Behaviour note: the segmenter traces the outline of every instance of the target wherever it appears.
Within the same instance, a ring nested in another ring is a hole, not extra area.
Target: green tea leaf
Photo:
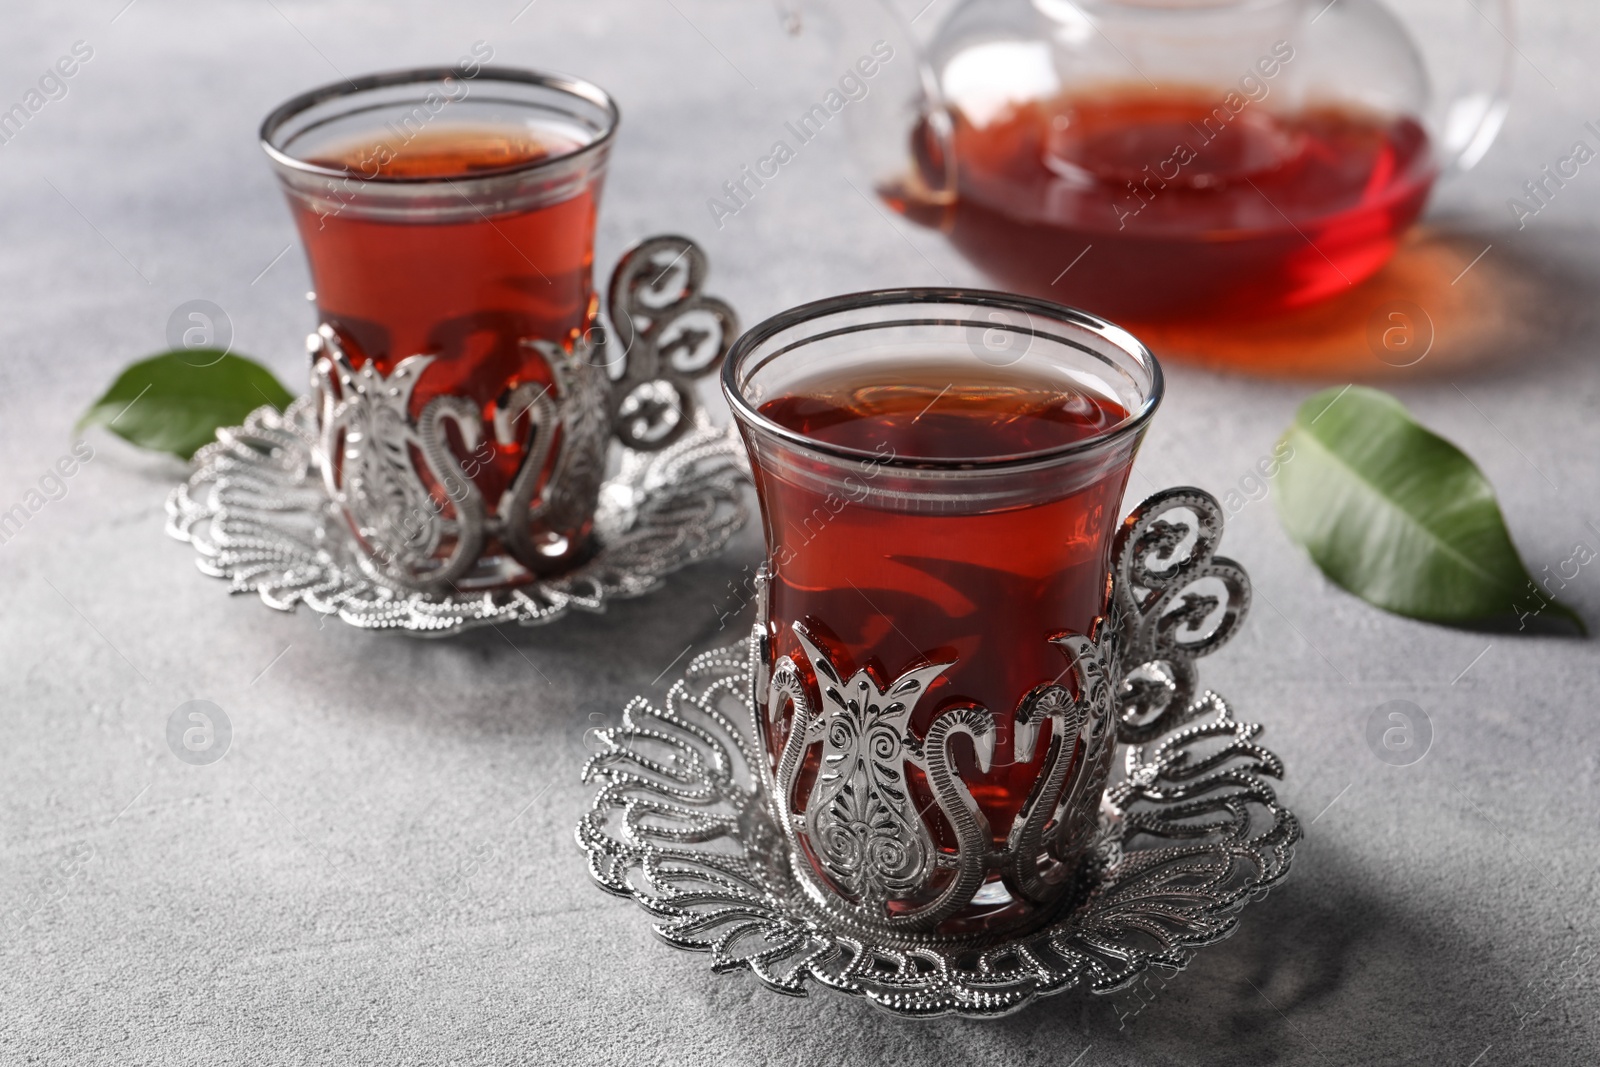
[[[101,425],[137,446],[189,458],[198,448],[214,439],[217,428],[242,423],[249,412],[267,403],[281,410],[293,397],[268,369],[248,358],[213,350],[182,350],[169,351],[130,365],[80,418],[77,429]]]
[[[1294,451],[1278,476],[1277,507],[1284,526],[1332,581],[1367,601],[1390,612],[1427,621],[1476,628],[1587,633],[1581,618],[1534,583],[1513,545],[1491,486],[1470,458],[1449,442],[1418,424],[1396,399],[1378,390],[1355,386],[1323,391],[1305,401],[1282,441]]]

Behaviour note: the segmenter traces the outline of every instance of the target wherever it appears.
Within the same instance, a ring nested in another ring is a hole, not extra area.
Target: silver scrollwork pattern
[[[317,460],[330,499],[341,509],[364,548],[363,565],[375,577],[413,588],[443,585],[462,575],[475,562],[484,538],[484,510],[481,496],[444,439],[445,424],[453,422],[470,448],[478,445],[479,425],[475,408],[441,396],[430,403],[420,419],[414,422],[409,410],[415,386],[435,357],[423,355],[402,359],[386,377],[370,361],[354,369],[331,328],[324,326],[309,339],[313,387],[319,402]],[[419,471],[419,463],[447,495],[448,502],[436,501]]]
[[[602,370],[593,363],[589,347],[582,340],[570,350],[548,341],[524,341],[525,345],[537,351],[550,369],[553,381],[547,386],[527,382],[513,390],[505,406],[503,440],[508,443],[517,421],[527,418],[527,439],[521,443],[524,457],[503,504],[499,530],[517,559],[535,575],[555,574],[571,565],[569,546],[539,540],[539,531],[577,529],[594,509],[604,474],[608,425],[604,414],[608,387]]]
[[[624,708],[621,725],[597,732],[602,748],[582,773],[598,790],[576,833],[597,884],[644,907],[660,937],[676,947],[706,952],[718,973],[747,968],[767,987],[793,997],[818,986],[861,997],[896,1016],[996,1016],[1016,1011],[1036,998],[1077,987],[1103,994],[1122,989],[1150,968],[1181,969],[1199,948],[1229,936],[1243,907],[1287,875],[1300,826],[1267,782],[1283,775],[1281,760],[1255,742],[1261,727],[1238,721],[1222,698],[1206,692],[1172,720],[1172,733],[1127,751],[1125,778],[1106,793],[1082,893],[1044,925],[1012,937],[940,935],[864,924],[813,892],[772,817],[772,770],[754,728],[765,709],[752,701],[757,692],[782,687],[781,666],[769,676],[765,637],[759,629],[750,639],[698,656],[670,687],[660,706],[638,696]]]
[[[797,627],[797,633],[814,668],[822,697],[819,717],[796,724],[796,733],[808,739],[815,732],[822,745],[821,765],[804,816],[805,830],[827,874],[844,893],[876,912],[889,901],[907,898],[922,889],[934,869],[934,844],[910,795],[905,772],[911,740],[907,721],[923,689],[949,665],[938,664],[907,672],[882,692],[865,672],[859,671],[848,679],[837,677],[826,655]]]
[[[233,593],[254,593],[270,608],[292,612],[301,604],[356,627],[434,637],[497,624],[543,625],[574,611],[603,612],[612,600],[640,596],[658,587],[664,575],[716,553],[746,521],[739,441],[729,430],[713,427],[702,413],[692,433],[667,450],[646,454],[623,450],[620,468],[602,484],[594,520],[599,549],[591,559],[563,573],[513,586],[443,592],[405,591],[371,577],[332,503],[312,456],[320,441],[311,398],[301,398],[281,413],[268,406],[253,411],[241,426],[225,428],[195,456],[195,471],[167,498],[168,534],[191,545],[201,572],[225,580]]]
[[[770,729],[780,727],[786,707],[790,711],[787,736],[776,756],[771,796],[773,816],[795,849],[808,842],[832,884],[828,886],[801,872],[819,894],[843,895],[842,904],[865,923],[912,930],[937,922],[967,904],[981,883],[988,827],[949,759],[948,744],[958,732],[971,738],[986,769],[993,752],[993,723],[987,712],[970,708],[946,708],[935,719],[922,743],[910,733],[909,720],[927,686],[950,665],[931,664],[912,669],[882,688],[862,669],[845,679],[818,639],[797,624],[795,629],[821,693],[821,706],[813,709],[796,665],[786,657],[779,661],[765,703]],[[906,772],[908,764],[921,770],[961,841],[957,877],[931,900],[893,913],[886,905],[925,896],[941,857],[911,795]],[[796,810],[794,793],[805,751],[816,742],[822,744],[820,768],[802,810]]]
[[[1135,744],[1164,733],[1187,711],[1199,686],[1195,660],[1220,648],[1238,631],[1248,613],[1252,592],[1247,574],[1235,561],[1214,555],[1225,525],[1222,507],[1210,493],[1192,486],[1167,489],[1145,500],[1124,520],[1113,547],[1113,594],[1124,646],[1120,677],[1118,739]]]
[[[1033,758],[1041,723],[1052,722],[1049,745],[1039,775],[1014,821],[1000,862],[1010,891],[1040,904],[1056,898],[1081,865],[1097,825],[1100,791],[1109,771],[1115,710],[1110,675],[1120,658],[1120,630],[1116,623],[1099,619],[1090,636],[1064,634],[1052,639],[1068,658],[1077,696],[1059,684],[1042,686],[1027,695],[1017,708],[1013,733],[1016,760],[1026,762]]]
[[[522,340],[549,368],[550,383],[523,382],[498,404],[488,427],[478,405],[464,396],[436,396],[413,420],[411,402],[419,381],[437,357],[419,354],[400,360],[386,377],[369,360],[355,368],[332,328],[324,324],[309,340],[321,435],[317,455],[328,492],[366,551],[362,566],[372,578],[409,590],[444,591],[474,568],[485,545],[498,537],[526,571],[519,577],[555,575],[571,567],[583,546],[566,542],[566,533],[586,526],[605,476],[609,435],[634,452],[660,451],[694,433],[701,422],[692,379],[716,370],[739,328],[731,307],[701,292],[709,266],[703,250],[685,237],[659,236],[642,241],[622,256],[614,272],[608,305],[612,331],[588,330],[571,347],[544,340]],[[473,461],[452,449],[451,433],[472,453],[488,442],[521,450],[522,458],[507,494],[486,502],[469,469]],[[611,362],[620,373],[610,381]]]
[[[674,234],[647,238],[624,255],[613,272],[608,292],[608,312],[611,328],[597,359],[614,371],[611,393],[611,418],[614,434],[627,447],[646,452],[667,447],[688,432],[698,408],[694,379],[711,374],[720,364],[739,332],[737,315],[726,302],[701,292],[710,266],[704,251],[692,240]]]
[[[368,360],[357,369],[344,352],[335,332],[325,325],[309,338],[313,387],[319,403],[317,460],[330,499],[344,514],[364,549],[361,566],[376,579],[407,589],[438,590],[449,586],[472,569],[489,537],[502,536],[515,557],[534,575],[552,573],[570,565],[570,552],[538,542],[539,530],[576,529],[593,510],[603,476],[606,444],[605,378],[582,344],[571,351],[548,341],[525,341],[550,368],[552,383],[519,385],[489,428],[499,446],[517,445],[524,455],[505,499],[486,503],[465,461],[452,448],[446,431],[452,428],[470,456],[489,440],[478,404],[452,394],[433,398],[413,421],[410,412],[415,386],[437,357],[420,355],[402,359],[386,377]],[[444,501],[430,490],[430,483],[442,489]],[[519,441],[516,426],[524,421],[527,427]]]
[[[1114,601],[1109,616],[1097,621],[1090,636],[1068,635],[1055,640],[1072,659],[1074,672],[1085,713],[1077,737],[1073,767],[1068,784],[1056,806],[1053,831],[1048,840],[1049,856],[1069,872],[1091,848],[1098,828],[1100,792],[1107,781],[1114,754],[1116,734],[1118,666],[1123,662],[1123,636],[1117,607]]]
[[[767,758],[777,772],[768,784],[774,822],[784,831],[794,856],[814,857],[825,876],[812,886],[859,922],[885,929],[930,931],[971,903],[992,869],[998,871],[1011,898],[1051,906],[1071,890],[1098,833],[1099,809],[1118,738],[1133,743],[1163,732],[1187,713],[1194,699],[1194,659],[1221,646],[1237,629],[1248,603],[1248,579],[1236,564],[1213,555],[1222,531],[1221,507],[1205,492],[1184,487],[1159,494],[1135,509],[1115,538],[1109,609],[1087,635],[1061,634],[1052,639],[1066,656],[1072,682],[1043,684],[1022,697],[1013,713],[1014,760],[1033,761],[1042,727],[1049,722],[1049,739],[1039,770],[999,849],[994,847],[985,818],[946,752],[947,735],[958,726],[971,737],[986,773],[995,740],[992,712],[979,707],[945,708],[920,742],[908,727],[919,697],[952,663],[919,666],[881,689],[865,670],[842,679],[835,655],[798,622],[793,628],[811,668],[814,690],[791,659],[778,661],[772,681],[750,697],[767,718],[763,739],[784,737]],[[927,820],[917,811],[908,782],[908,767],[921,771],[958,840],[953,855],[935,848]],[[820,770],[807,798],[793,795],[806,752],[820,745]],[[762,572],[757,641],[770,632],[766,572]],[[956,868],[934,900],[927,901],[937,867]],[[797,878],[811,881],[805,863],[797,863]]]
[[[524,339],[551,371],[549,384],[522,383],[493,405],[493,419],[469,397],[438,395],[412,417],[415,389],[437,356],[411,355],[384,374],[369,360],[356,368],[330,326],[311,336],[312,392],[282,413],[260,408],[196,454],[194,474],[168,498],[168,533],[195,546],[200,568],[284,611],[304,603],[358,626],[437,636],[484,624],[549,622],[573,608],[600,612],[608,598],[642,595],[672,570],[717,552],[747,518],[738,487],[749,466],[736,434],[715,428],[693,400],[692,378],[715,371],[738,329],[728,305],[699,292],[709,268],[703,251],[684,237],[646,239],[619,260],[610,301],[614,338],[592,329],[571,345]],[[655,433],[621,395],[659,378],[684,391],[669,434]],[[507,491],[488,501],[476,481],[480,446],[516,446],[523,456]],[[584,527],[592,515],[596,551],[582,560],[561,533]],[[484,548],[496,538],[509,551],[484,558]],[[618,383],[608,371],[608,352],[617,356]],[[609,453],[613,434],[624,447]],[[608,460],[621,460],[608,478]]]

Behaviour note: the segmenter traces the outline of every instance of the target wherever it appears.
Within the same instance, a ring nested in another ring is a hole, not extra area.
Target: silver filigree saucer
[[[676,947],[710,952],[714,971],[749,970],[780,994],[806,995],[809,982],[868,999],[893,1014],[995,1016],[1018,1010],[1036,997],[1080,986],[1100,995],[1125,987],[1149,967],[1183,968],[1196,949],[1229,936],[1242,907],[1282,879],[1289,867],[1299,824],[1264,779],[1282,776],[1281,759],[1253,742],[1261,726],[1237,720],[1223,698],[1209,691],[1194,701],[1162,739],[1125,750],[1125,778],[1107,791],[1089,884],[1048,924],[1028,934],[990,942],[913,936],[872,944],[855,931],[838,930],[805,896],[757,791],[751,768],[758,752],[746,699],[755,663],[750,640],[697,657],[658,709],[641,696],[627,706],[622,726],[598,732],[607,750],[592,759],[584,776],[602,787],[576,834],[603,889],[633,898],[655,919],[654,932]]]
[[[256,592],[267,606],[291,612],[299,603],[363,629],[396,630],[423,636],[444,636],[480,626],[511,622],[529,626],[552,622],[572,609],[602,612],[609,601],[647,594],[666,574],[716,553],[748,518],[740,487],[745,481],[743,451],[733,430],[715,428],[700,410],[676,441],[653,453],[623,448],[620,468],[602,484],[595,524],[598,551],[587,562],[563,574],[504,589],[432,593],[408,591],[378,580],[364,570],[312,459],[318,433],[311,399],[301,398],[281,413],[267,406],[252,412],[242,426],[218,430],[218,440],[196,453],[194,474],[169,495],[167,533],[194,546],[201,572],[229,581],[232,593]]]
[[[762,719],[768,667],[765,617],[746,640],[696,658],[658,707],[642,696],[626,705],[622,725],[597,732],[602,747],[583,772],[600,790],[576,832],[595,879],[606,891],[633,897],[653,918],[655,932],[676,947],[710,952],[717,972],[747,968],[778,993],[805,996],[811,983],[864,998],[895,1015],[992,1017],[1015,1011],[1040,996],[1080,987],[1101,995],[1125,987],[1151,966],[1180,970],[1198,948],[1230,935],[1241,909],[1286,876],[1300,827],[1266,780],[1283,776],[1282,760],[1256,742],[1261,726],[1238,720],[1220,695],[1198,690],[1194,661],[1228,640],[1249,605],[1248,579],[1235,563],[1212,555],[1221,531],[1221,508],[1208,493],[1176,488],[1147,499],[1125,522],[1113,555],[1112,620],[1100,643],[1125,645],[1125,657],[1079,643],[1108,685],[1078,681],[1085,700],[1113,701],[1114,741],[1124,747],[1124,775],[1104,790],[1096,826],[1092,803],[1085,806],[1087,857],[1070,889],[1020,931],[982,934],[941,932],[865,918],[861,908],[843,907],[803,871],[796,872],[779,818],[806,825],[786,804],[793,783],[773,784],[755,728]],[[982,858],[979,870],[1005,865],[999,854]],[[922,748],[935,749],[932,726]],[[1205,582],[1226,596],[1203,593]]]

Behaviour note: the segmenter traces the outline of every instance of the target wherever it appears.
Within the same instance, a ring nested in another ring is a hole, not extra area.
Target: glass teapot
[[[910,16],[886,1],[858,6],[848,18],[849,37],[881,37],[909,56],[852,115],[856,148],[882,199],[908,218],[942,230],[958,250],[1003,287],[1063,301],[1124,322],[1192,321],[1277,314],[1344,291],[1376,272],[1390,258],[1442,174],[1476,164],[1498,132],[1506,111],[1511,67],[1509,0],[1476,0],[1466,5],[1417,0],[1398,9],[1364,0],[961,0],[928,38],[917,40]]]

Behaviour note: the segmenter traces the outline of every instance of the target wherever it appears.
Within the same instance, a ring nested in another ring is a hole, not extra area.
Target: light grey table
[[[1266,500],[1231,521],[1225,549],[1250,567],[1262,597],[1248,631],[1206,669],[1289,765],[1282,792],[1307,825],[1291,879],[1149,1002],[1059,997],[998,1023],[902,1023],[835,996],[785,1000],[653,940],[642,913],[590,886],[571,831],[589,796],[578,780],[585,726],[607,721],[685,654],[737,636],[717,619],[759,543],[748,529],[724,557],[673,577],[657,595],[551,628],[419,644],[271,611],[196,573],[189,550],[162,537],[163,497],[184,469],[92,434],[93,458],[0,549],[0,1064],[1019,1063],[1082,1064],[1591,1064],[1600,1059],[1595,644],[1454,632],[1384,616],[1330,586],[1283,534]],[[168,314],[186,299],[212,299],[232,317],[236,344],[299,385],[309,279],[253,131],[272,104],[342,73],[453,59],[483,39],[501,62],[571,70],[607,86],[626,110],[601,224],[601,264],[647,232],[683,231],[706,242],[713,286],[751,321],[799,301],[875,285],[978,280],[934,235],[894,224],[855,190],[844,137],[830,130],[719,230],[704,203],[837,78],[835,55],[755,0],[486,0],[457,4],[85,0],[9,6],[0,17],[0,108],[10,105],[79,40],[94,55],[1,151],[0,510],[23,498],[72,443],[72,420],[122,364],[162,347]],[[1467,448],[1497,485],[1519,546],[1536,569],[1600,542],[1600,373],[1595,366],[1600,174],[1589,167],[1519,233],[1504,202],[1599,118],[1600,14],[1589,4],[1544,2],[1524,11],[1516,104],[1505,134],[1479,169],[1442,191],[1431,218],[1480,265],[1526,326],[1470,368],[1439,357],[1388,380],[1420,417]],[[1185,482],[1226,490],[1268,449],[1314,383],[1223,375],[1172,364],[1168,401],[1141,459],[1136,490]],[[204,768],[178,762],[164,740],[168,715],[191,698],[219,703],[236,728],[226,759]],[[1435,736],[1426,758],[1406,768],[1380,763],[1363,738],[1371,710],[1396,698],[1424,708]],[[1600,568],[1589,566],[1562,595],[1600,625]]]

